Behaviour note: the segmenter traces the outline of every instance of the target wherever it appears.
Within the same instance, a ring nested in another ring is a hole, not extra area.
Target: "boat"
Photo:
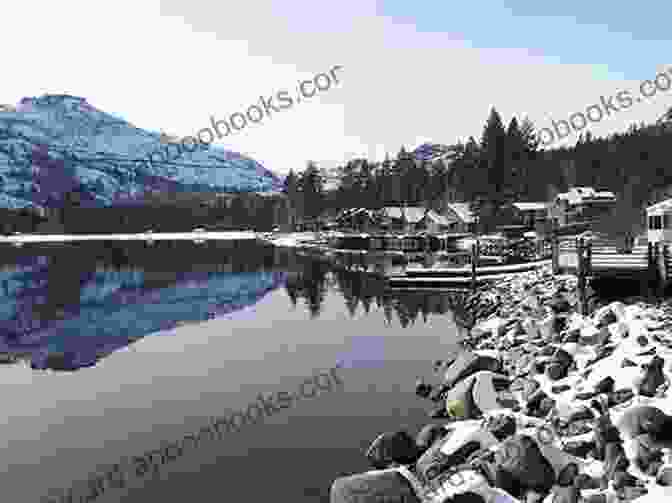
[[[386,276],[387,286],[393,288],[440,288],[452,285],[464,285],[472,283],[474,278],[471,266],[450,268],[442,267],[435,267],[425,268],[417,267],[407,268],[404,273]],[[489,266],[476,266],[475,284],[481,284],[499,279],[511,274],[526,272],[551,264],[551,260],[539,260],[520,264]]]

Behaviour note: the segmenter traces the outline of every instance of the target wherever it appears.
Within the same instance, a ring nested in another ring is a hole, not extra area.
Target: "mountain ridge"
[[[138,128],[126,120],[95,108],[84,98],[65,94],[55,95],[46,94],[39,97],[24,98],[15,106],[0,107],[0,207],[16,209],[27,207],[39,208],[63,206],[69,193],[77,191],[81,206],[106,206],[143,203],[145,194],[160,192],[272,192],[282,189],[282,178],[252,159],[219,147],[200,144],[192,152],[186,151],[173,160],[157,160],[155,153],[168,146],[162,140],[163,134]]]

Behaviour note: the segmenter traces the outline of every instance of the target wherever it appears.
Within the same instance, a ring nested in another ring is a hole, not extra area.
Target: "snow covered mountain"
[[[67,95],[44,95],[38,98],[23,98],[17,106],[0,106],[0,208],[57,207],[63,204],[67,193],[76,192],[83,206],[104,206],[142,203],[143,194],[150,192],[189,191],[224,192],[265,192],[281,190],[283,180],[254,160],[218,147],[199,144],[195,151],[178,153],[177,146],[167,143],[161,134],[140,129],[120,118],[98,110],[83,98]]]

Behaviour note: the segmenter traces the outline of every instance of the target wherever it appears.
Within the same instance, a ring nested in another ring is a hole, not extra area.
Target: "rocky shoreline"
[[[367,454],[375,470],[335,480],[331,489],[331,503],[408,501],[428,503],[444,503],[462,501],[493,503],[521,501],[559,503],[634,501],[645,503],[672,500],[672,431],[666,432],[672,425],[672,390],[668,390],[672,371],[672,306],[664,302],[625,301],[602,305],[593,297],[588,315],[578,314],[577,277],[553,275],[549,267],[505,278],[468,296],[462,313],[456,313],[456,322],[466,329],[461,341],[465,353],[447,362],[438,360],[434,365],[439,384],[417,383],[415,393],[436,403],[437,407],[431,415],[436,422],[424,428],[411,444],[407,432],[385,433],[375,440]],[[554,467],[531,488],[526,483],[545,464]],[[514,484],[502,482],[504,474],[515,479],[515,466],[529,465]],[[472,443],[477,447],[475,452],[458,453]],[[481,482],[466,483],[470,472]],[[505,435],[496,429],[509,422]],[[472,433],[478,431],[481,439],[474,444]],[[426,467],[432,465],[433,473],[428,477]],[[462,443],[459,437],[472,430]],[[541,456],[533,463],[534,452]]]

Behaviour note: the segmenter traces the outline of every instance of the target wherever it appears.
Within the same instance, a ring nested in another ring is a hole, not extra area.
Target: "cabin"
[[[425,212],[425,208],[415,207],[384,207],[378,211],[376,215],[380,218],[381,224],[381,228],[389,231],[406,232],[412,232],[415,226],[424,216]]]
[[[448,217],[428,208],[417,206],[407,207],[384,207],[380,209],[354,208],[345,209],[337,216],[335,220],[340,228],[360,232],[368,232],[385,231],[409,233],[422,232],[433,234],[445,233],[451,231],[457,232],[454,224],[458,219]]]
[[[450,228],[451,222],[444,216],[432,210],[428,210],[415,226],[415,231],[424,231],[432,234],[436,234],[448,231]]]
[[[646,208],[647,220],[647,235],[649,243],[672,242],[672,199],[667,199]]]
[[[564,193],[558,194],[549,207],[549,216],[557,226],[564,226],[582,223],[588,223],[596,221],[605,216],[610,215],[615,207],[617,201],[614,193],[609,191],[597,191],[591,187],[572,187],[568,192]]]
[[[362,232],[369,232],[378,226],[380,220],[377,216],[374,210],[363,208],[346,208],[334,219],[339,228]]]
[[[470,208],[470,203],[460,202],[456,203],[447,203],[443,215],[449,223],[448,231],[459,233],[471,233],[475,231],[475,226],[476,220],[474,215]]]
[[[515,223],[519,224],[526,228],[526,230],[534,230],[541,227],[547,221],[548,217],[549,203],[545,202],[518,202],[512,204]]]

